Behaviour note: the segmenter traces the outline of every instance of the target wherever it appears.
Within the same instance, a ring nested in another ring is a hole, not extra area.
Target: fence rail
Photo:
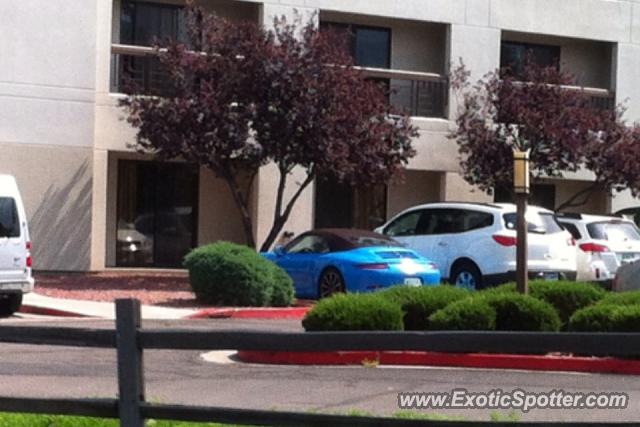
[[[0,397],[0,411],[92,416],[120,419],[121,427],[141,427],[148,418],[190,421],[201,421],[284,426],[404,426],[467,427],[520,425],[529,426],[584,426],[605,427],[612,423],[585,422],[517,423],[478,421],[430,421],[390,418],[291,412],[149,403],[145,398],[143,354],[149,349],[200,350],[271,350],[306,351],[359,350],[417,350],[448,352],[489,352],[534,353],[565,352],[626,357],[640,355],[640,333],[571,333],[435,331],[427,332],[329,332],[293,333],[238,331],[207,331],[184,329],[141,329],[140,306],[138,300],[125,299],[116,301],[116,330],[78,328],[1,326],[0,331],[0,342],[45,345],[109,348],[117,349],[119,395],[117,399],[49,399]],[[616,425],[637,426],[638,422],[616,423]]]

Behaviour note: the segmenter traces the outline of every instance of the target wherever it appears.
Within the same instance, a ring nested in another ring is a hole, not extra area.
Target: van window
[[[14,198],[4,197],[0,197],[0,237],[20,237],[20,227],[18,214],[16,204]]]

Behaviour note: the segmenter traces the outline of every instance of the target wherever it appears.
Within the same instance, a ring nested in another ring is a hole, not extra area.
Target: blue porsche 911
[[[304,298],[322,298],[337,292],[365,292],[400,284],[412,286],[433,285],[440,283],[440,273],[436,265],[412,250],[405,248],[398,242],[389,237],[370,231],[347,229],[320,229],[301,234],[286,245],[264,254],[268,258],[284,269],[292,277],[297,297]]]

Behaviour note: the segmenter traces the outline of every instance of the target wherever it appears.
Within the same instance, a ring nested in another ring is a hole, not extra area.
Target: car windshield
[[[526,216],[528,229],[528,232],[540,234],[551,234],[563,231],[562,226],[557,221],[555,217],[552,213],[538,212],[527,212]],[[506,228],[510,230],[515,230],[517,222],[517,214],[514,212],[505,214],[503,216]]]
[[[633,224],[629,222],[613,221],[608,222],[601,222],[591,223],[587,225],[587,229],[591,238],[599,240],[605,240],[615,242],[636,241],[640,240],[640,233],[637,227]]]

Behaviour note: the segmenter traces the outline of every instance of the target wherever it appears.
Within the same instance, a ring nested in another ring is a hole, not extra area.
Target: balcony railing
[[[448,92],[448,81],[445,76],[438,74],[363,67],[357,67],[368,78],[384,81],[389,87],[389,101],[395,106],[405,111],[412,116],[447,118]],[[153,48],[147,47],[112,44],[111,91],[118,93],[129,93],[133,92],[152,95],[167,95],[171,93],[172,87],[168,82],[167,73],[160,64],[156,56],[157,52]]]

